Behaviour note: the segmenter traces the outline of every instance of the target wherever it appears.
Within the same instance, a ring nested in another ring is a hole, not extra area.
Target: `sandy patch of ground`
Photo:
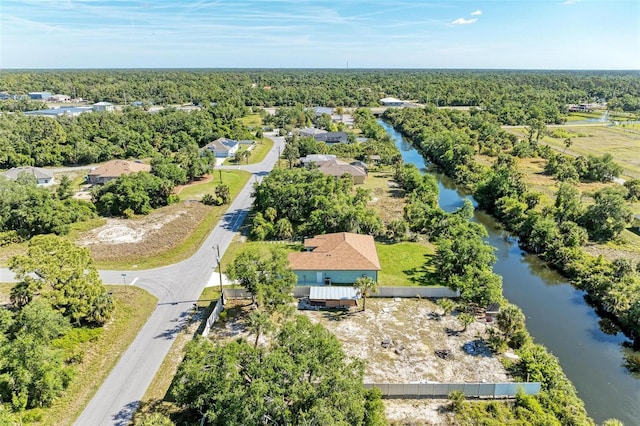
[[[463,333],[461,324],[454,315],[440,317],[440,309],[432,302],[422,299],[390,299],[375,298],[367,300],[366,312],[339,313],[323,311],[299,311],[315,322],[321,323],[335,334],[342,343],[343,349],[348,356],[366,359],[365,382],[394,383],[430,381],[447,382],[503,382],[509,379],[498,357],[492,355],[488,350],[472,355],[465,353],[463,344],[481,340],[489,326],[482,321],[475,321]],[[387,420],[392,424],[403,425],[448,425],[455,424],[451,413],[446,411],[448,399],[423,398],[419,399],[384,399]],[[250,309],[250,300],[229,301],[225,307],[228,313],[227,321],[218,322],[212,327],[209,338],[217,343],[244,337],[251,342],[254,337],[247,333],[244,326],[244,320]],[[438,357],[434,351],[448,348],[451,352],[452,358],[445,360]],[[385,349],[381,344],[384,339],[392,339],[393,345]],[[266,339],[262,336],[259,344],[264,344]]]
[[[210,207],[194,202],[185,202],[159,209],[146,216],[140,216],[133,219],[124,219],[114,218],[108,219],[105,225],[82,233],[77,240],[78,245],[88,247],[94,259],[98,261],[105,261],[132,258],[139,259],[153,256],[167,251],[175,247],[194,231],[203,218],[210,212]]]
[[[508,381],[505,370],[498,358],[487,349],[472,355],[466,353],[463,348],[465,343],[480,342],[485,334],[487,326],[484,322],[477,321],[461,332],[463,327],[454,314],[440,318],[440,309],[429,300],[407,299],[390,299],[374,298],[367,300],[366,312],[336,313],[332,312],[304,311],[314,322],[320,322],[338,337],[347,355],[368,360],[364,381],[376,383],[404,383],[429,381],[446,382],[495,382]],[[450,350],[451,359],[442,359],[435,354],[435,350]],[[388,348],[383,348],[381,344],[387,338],[394,343]],[[485,347],[480,343],[479,348]]]
[[[85,246],[96,244],[108,244],[137,243],[143,240],[147,234],[153,231],[158,231],[165,225],[187,213],[187,210],[179,210],[173,214],[163,215],[150,215],[141,220],[130,220],[113,218],[107,219],[107,223],[86,233],[78,241],[78,245]]]

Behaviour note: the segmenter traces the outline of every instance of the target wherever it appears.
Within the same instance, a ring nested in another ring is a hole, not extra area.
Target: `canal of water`
[[[475,212],[474,219],[485,226],[489,234],[487,242],[496,248],[497,261],[493,269],[503,277],[503,292],[506,297],[521,308],[526,317],[527,328],[537,343],[542,344],[559,359],[564,372],[574,384],[590,416],[598,423],[613,417],[623,421],[626,426],[640,425],[640,378],[632,376],[623,366],[624,344],[627,340],[621,332],[606,334],[600,327],[601,320],[592,307],[585,302],[584,292],[576,289],[563,277],[551,269],[535,256],[526,254],[518,246],[517,241],[498,224],[493,218],[482,212]],[[440,192],[440,206],[447,211],[452,211],[462,206],[465,197],[473,201],[472,197],[459,190],[447,176],[434,174],[438,180]],[[426,171],[425,160],[391,126],[380,120],[379,122],[391,136],[400,150],[405,163],[412,163]]]

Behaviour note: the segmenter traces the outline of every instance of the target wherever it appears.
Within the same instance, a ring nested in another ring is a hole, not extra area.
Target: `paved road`
[[[272,136],[275,145],[262,163],[239,167],[254,174],[235,199],[228,210],[200,248],[192,257],[179,263],[151,270],[129,271],[99,271],[104,282],[118,284],[123,282],[122,273],[126,274],[126,282],[143,288],[158,298],[158,305],[136,338],[125,352],[100,388],[75,423],[80,426],[107,425],[127,425],[180,330],[188,319],[194,304],[209,280],[216,265],[216,253],[214,247],[218,245],[222,256],[232,240],[234,234],[242,223],[251,206],[252,201],[251,194],[253,184],[269,173],[276,161],[278,149],[283,150],[285,138]],[[13,274],[3,268],[0,272],[0,282],[13,281]]]

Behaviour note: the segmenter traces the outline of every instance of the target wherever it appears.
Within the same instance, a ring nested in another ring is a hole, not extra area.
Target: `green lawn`
[[[430,282],[430,270],[424,266],[425,264],[435,252],[435,247],[419,243],[405,242],[391,244],[381,243],[377,242],[376,246],[382,270],[379,272],[378,279],[379,285],[384,286],[412,286],[429,284],[430,285],[440,285],[436,282]]]
[[[273,141],[268,138],[264,138],[256,141],[254,145],[253,144],[250,153],[250,157],[247,159],[242,159],[242,160],[234,158],[227,159],[224,164],[227,165],[238,165],[255,164],[263,161],[267,154],[273,147]],[[248,150],[249,146],[243,145],[235,155],[239,157],[239,153]]]
[[[252,127],[261,126],[262,124],[262,118],[260,114],[250,114],[250,115],[243,117],[240,119],[243,125],[247,126],[248,127]]]
[[[288,252],[300,251],[302,248],[301,244],[284,243],[276,242],[275,243],[263,241],[247,242],[233,241],[229,246],[221,260],[223,272],[225,271],[227,265],[233,261],[239,254],[245,251],[255,249],[267,255],[270,248],[280,248]]]
[[[215,189],[221,182],[229,186],[232,196],[235,196],[246,183],[251,175],[249,172],[237,170],[214,170],[212,173],[212,178],[209,182],[201,183],[196,183],[183,188],[178,194],[181,200],[200,200],[204,194],[215,194]]]

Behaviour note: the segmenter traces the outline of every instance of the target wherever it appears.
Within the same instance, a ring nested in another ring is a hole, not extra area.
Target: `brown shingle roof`
[[[369,235],[364,235],[343,232],[339,233],[320,235],[305,240],[305,247],[313,251],[307,252],[290,253],[288,257],[292,270],[377,270],[381,269],[373,237]]]
[[[317,162],[319,171],[326,175],[340,177],[346,173],[355,176],[366,176],[366,173],[364,169],[339,160],[334,159],[327,161],[321,162]]]
[[[122,160],[111,160],[96,168],[88,173],[89,176],[94,176],[104,178],[118,177],[124,174],[128,175],[129,174],[142,171],[149,172],[151,171],[151,166],[149,165],[132,161]]]

